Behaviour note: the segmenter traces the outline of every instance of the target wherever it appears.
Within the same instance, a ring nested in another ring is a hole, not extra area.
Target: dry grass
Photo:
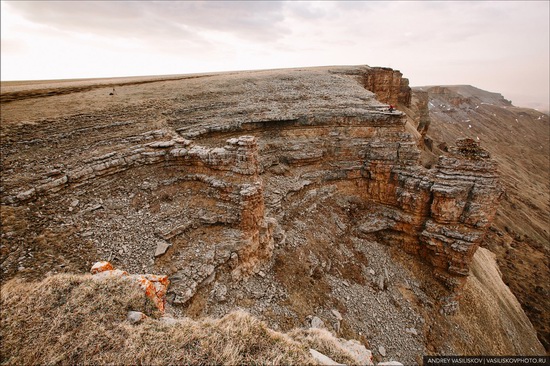
[[[335,362],[351,365],[358,363],[354,358],[350,357],[349,353],[337,342],[336,343],[334,337],[327,329],[311,328],[309,329],[295,329],[289,332],[289,336],[294,340],[302,344],[305,344],[308,348],[312,348],[326,355],[329,355]]]
[[[353,362],[349,354],[340,348],[330,333],[317,330],[295,330],[289,335],[273,331],[262,322],[244,312],[234,312],[220,319],[203,319],[196,321],[189,318],[178,319],[170,324],[161,320],[153,305],[133,282],[123,278],[95,281],[90,275],[82,276],[64,274],[49,277],[40,282],[23,282],[19,280],[11,280],[2,287],[1,300],[1,346],[0,363],[12,365],[29,364],[249,364],[314,364],[309,355],[309,347],[315,348],[340,362]],[[151,316],[140,324],[134,325],[125,320],[128,310],[141,311]]]

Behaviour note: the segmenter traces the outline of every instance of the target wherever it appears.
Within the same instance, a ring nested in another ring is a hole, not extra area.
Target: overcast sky
[[[427,85],[470,84],[486,90],[501,93],[515,104],[549,109],[549,1],[435,1],[323,2],[229,1],[186,2],[42,1],[1,1],[1,80],[53,79],[194,73],[200,72],[333,65],[355,65],[386,66],[400,70],[413,86]]]

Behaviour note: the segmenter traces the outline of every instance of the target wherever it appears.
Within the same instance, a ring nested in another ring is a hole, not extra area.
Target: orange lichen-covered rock
[[[161,312],[165,311],[166,298],[166,294],[169,283],[168,276],[163,276],[148,274],[144,275],[132,275],[129,277],[136,279],[142,288],[145,292],[146,296],[150,298],[154,302],[156,306]]]
[[[92,266],[91,271],[92,274],[95,274],[106,271],[113,270],[114,268],[110,262],[104,261],[99,261],[101,262],[97,262]]]
[[[168,276],[163,276],[150,274],[130,275],[125,271],[116,269],[108,262],[104,261],[102,262],[98,262],[93,265],[91,271],[95,278],[106,278],[116,276],[116,277],[127,276],[137,281],[142,289],[145,291],[145,295],[151,299],[159,310],[164,314],[166,301],[166,294],[169,283]]]

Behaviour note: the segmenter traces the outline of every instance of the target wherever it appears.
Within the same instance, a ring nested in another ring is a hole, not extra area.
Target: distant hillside
[[[550,318],[548,314],[550,293],[550,271],[548,267],[550,231],[550,125],[548,115],[532,109],[516,107],[499,94],[486,91],[468,85],[413,87],[413,105],[427,104],[429,112],[429,124],[426,141],[436,155],[458,138],[468,137],[480,142],[498,163],[506,191],[495,220],[484,244],[497,255],[504,279],[518,298],[536,328],[547,350],[549,349],[549,330]]]

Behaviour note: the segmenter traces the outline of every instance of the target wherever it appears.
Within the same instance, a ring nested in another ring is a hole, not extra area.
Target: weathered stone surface
[[[170,244],[164,241],[158,241],[157,244],[154,256],[157,257],[158,257],[166,253],[166,252],[170,246]]]

